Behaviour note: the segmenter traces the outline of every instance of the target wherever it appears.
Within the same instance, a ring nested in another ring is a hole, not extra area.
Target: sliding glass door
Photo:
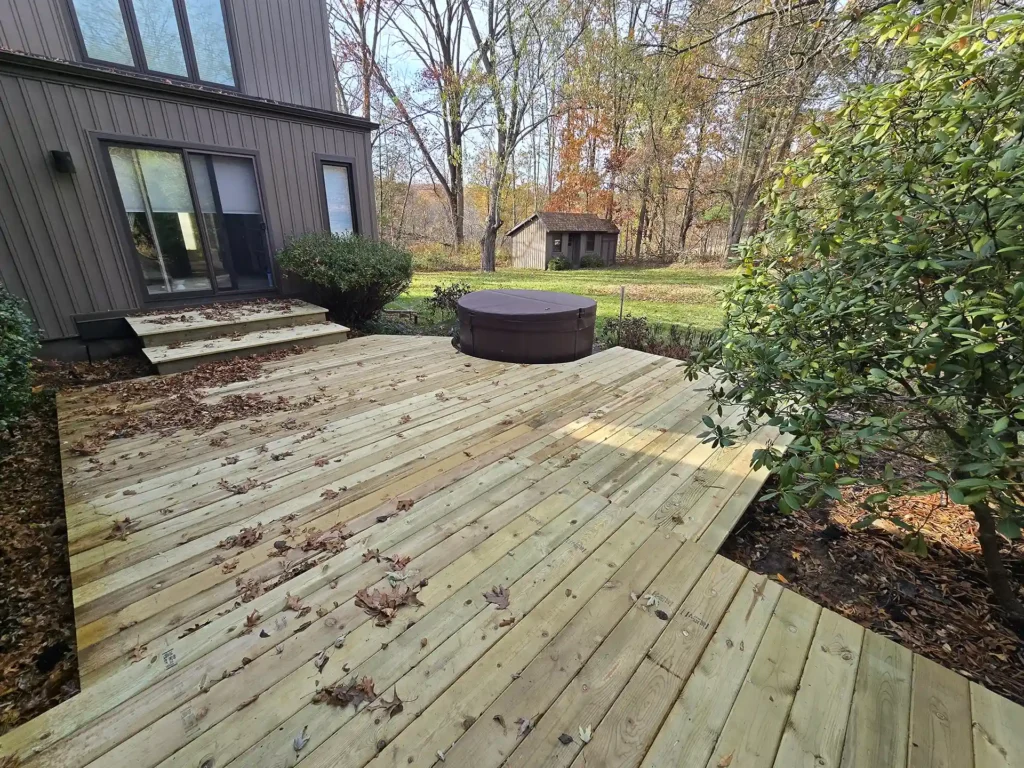
[[[273,288],[271,263],[253,158],[196,151],[107,144],[107,150],[146,294],[156,298],[169,295],[259,291]]]

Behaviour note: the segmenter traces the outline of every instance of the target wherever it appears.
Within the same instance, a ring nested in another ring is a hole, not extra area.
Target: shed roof
[[[545,211],[539,211],[514,226],[508,231],[508,235],[513,235],[533,221],[539,220],[547,231],[562,232],[601,232],[618,234],[619,228],[611,221],[600,217],[594,214]]]

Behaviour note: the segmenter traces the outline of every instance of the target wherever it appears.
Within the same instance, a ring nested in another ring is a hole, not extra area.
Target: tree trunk
[[[1012,578],[1003,561],[1000,550],[1001,543],[991,509],[984,503],[970,505],[979,526],[978,536],[989,583],[998,602],[1016,631],[1024,636],[1024,608],[1019,599]]]
[[[646,230],[648,210],[648,201],[650,182],[650,175],[649,170],[645,170],[640,192],[641,196],[637,227],[635,241],[635,256],[639,261],[641,254],[641,249]]]

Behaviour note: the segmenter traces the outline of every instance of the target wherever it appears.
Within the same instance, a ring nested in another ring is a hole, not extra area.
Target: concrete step
[[[326,322],[327,309],[298,300],[281,299],[258,302],[245,302],[211,305],[165,312],[131,316],[126,319],[133,331],[140,339],[144,347],[156,347],[285,327]]]
[[[190,369],[200,364],[250,354],[298,346],[308,348],[345,341],[350,329],[334,323],[320,322],[239,333],[230,336],[173,343],[169,345],[145,347],[142,351],[145,356],[157,369],[160,374],[174,373]]]

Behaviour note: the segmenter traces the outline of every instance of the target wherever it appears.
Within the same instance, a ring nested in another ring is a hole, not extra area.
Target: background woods
[[[765,216],[756,201],[780,162],[801,151],[800,128],[834,107],[840,94],[858,83],[877,81],[891,63],[885,51],[852,52],[839,46],[873,5],[822,0],[782,4],[712,0],[559,0],[553,2],[498,0],[331,0],[331,14],[339,107],[381,122],[374,153],[382,234],[392,242],[416,249],[482,255],[481,266],[490,270],[508,228],[538,208],[591,212],[614,219],[622,231],[620,259],[720,261],[743,235],[757,231]]]

